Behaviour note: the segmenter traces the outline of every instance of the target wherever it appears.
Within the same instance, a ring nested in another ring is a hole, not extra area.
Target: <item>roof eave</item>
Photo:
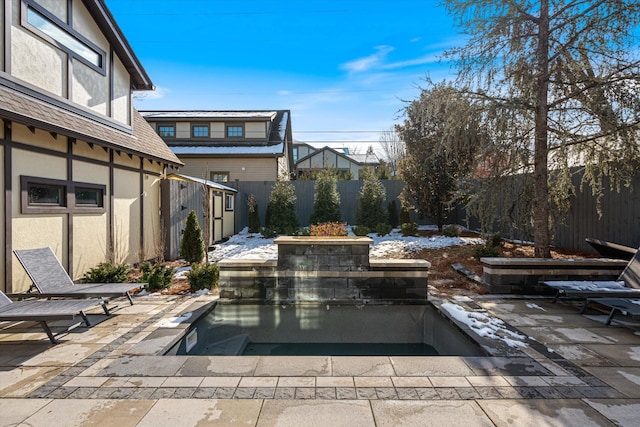
[[[107,7],[103,0],[83,0],[85,5],[109,41],[131,76],[131,82],[134,90],[143,91],[150,91],[155,90],[155,87],[127,40],[111,13]]]

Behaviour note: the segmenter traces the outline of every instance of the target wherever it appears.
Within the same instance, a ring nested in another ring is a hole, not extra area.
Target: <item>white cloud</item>
[[[155,100],[162,99],[172,91],[167,88],[161,87],[157,87],[152,91],[134,91],[134,100],[137,102],[142,102],[146,100]]]
[[[400,61],[384,65],[380,68],[385,69],[395,69],[409,67],[413,66],[434,63],[438,63],[439,59],[438,55],[433,54],[429,54],[424,56],[413,59],[402,61]]]
[[[381,46],[377,46],[375,53],[366,57],[354,60],[341,65],[341,68],[350,72],[362,72],[367,71],[374,68],[378,68],[383,61],[390,52],[394,50],[394,48],[390,46],[385,45]]]

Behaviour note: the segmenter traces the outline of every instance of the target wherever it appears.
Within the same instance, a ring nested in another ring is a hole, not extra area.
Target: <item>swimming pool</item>
[[[351,355],[355,356],[378,355],[439,355],[482,356],[486,355],[479,345],[463,333],[435,308],[431,304],[419,305],[344,305],[310,304],[277,305],[261,304],[218,304],[210,312],[194,323],[181,340],[165,353],[169,355]]]

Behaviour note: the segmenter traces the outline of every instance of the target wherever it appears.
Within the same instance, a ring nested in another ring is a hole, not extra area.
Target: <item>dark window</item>
[[[197,125],[199,126],[193,126],[192,129],[192,133],[193,137],[200,137],[200,138],[209,136],[209,127],[207,126],[203,126]]]
[[[234,209],[234,196],[231,194],[226,194],[225,197],[225,210],[228,211],[233,211]]]
[[[210,180],[214,182],[228,182],[229,180],[229,172],[211,172],[210,175]]]
[[[103,207],[104,193],[103,188],[97,188],[75,187],[75,202],[76,206],[97,207]]]
[[[64,212],[87,213],[105,213],[104,202],[106,191],[106,185],[79,183],[68,181],[25,176],[21,176],[21,203],[22,213],[57,213]]]
[[[159,136],[164,137],[168,137],[172,138],[175,137],[175,126],[173,125],[162,125],[158,126],[158,132]]]
[[[28,192],[28,205],[33,206],[53,206],[62,207],[66,206],[66,189],[64,185],[59,185],[39,183],[28,183],[27,194]]]
[[[22,25],[32,30],[53,44],[64,50],[71,56],[75,58],[97,71],[106,74],[105,63],[106,53],[74,30],[70,26],[53,15],[49,14],[44,8],[32,0],[24,0],[22,4]]]
[[[243,137],[243,127],[241,126],[228,126],[227,129],[227,137],[232,137],[236,138],[239,137]]]

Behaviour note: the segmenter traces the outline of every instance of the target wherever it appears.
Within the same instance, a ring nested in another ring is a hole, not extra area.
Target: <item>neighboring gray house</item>
[[[350,154],[348,148],[333,148],[326,146],[322,148],[318,149],[308,144],[295,142],[294,147],[294,152],[293,156],[296,161],[296,171],[299,178],[323,169],[331,168],[355,180],[359,179],[360,171],[367,166],[377,170],[381,163],[377,156],[373,153],[357,154]]]

